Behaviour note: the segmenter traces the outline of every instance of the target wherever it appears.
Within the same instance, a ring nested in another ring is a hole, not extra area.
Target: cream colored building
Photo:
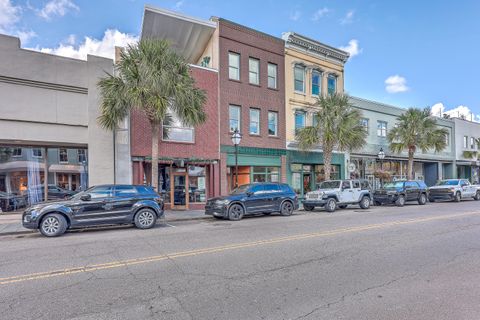
[[[286,126],[287,170],[287,178],[289,183],[300,196],[314,188],[316,183],[324,180],[323,154],[319,148],[315,149],[310,152],[304,152],[298,151],[298,145],[295,139],[295,131],[305,126],[312,125],[314,111],[312,107],[319,95],[335,92],[340,93],[344,91],[344,65],[349,57],[348,53],[293,32],[289,32],[282,35],[285,42],[285,74]],[[345,158],[343,154],[334,154],[332,158],[333,171],[339,179],[344,177],[345,169]]]

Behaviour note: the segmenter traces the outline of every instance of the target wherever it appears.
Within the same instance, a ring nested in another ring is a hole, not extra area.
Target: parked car
[[[4,211],[4,212],[17,210],[17,209],[25,207],[27,203],[26,199],[23,196],[11,193],[4,192],[0,192],[0,211]]]
[[[288,216],[292,214],[294,210],[298,209],[298,202],[296,194],[287,184],[275,183],[255,183],[251,184],[242,185],[232,191],[231,195],[208,199],[205,208],[205,214],[213,216],[220,219],[227,218],[230,220],[240,220],[246,215],[256,214],[260,213],[267,214],[274,212],[280,212],[283,216]]]
[[[411,181],[398,181],[394,182],[386,183],[382,188],[375,190],[373,198],[376,205],[389,204],[394,204],[398,206],[404,206],[407,201],[417,201],[421,205],[426,205],[428,198],[428,188],[426,184],[422,181],[418,180],[413,180]]]
[[[307,193],[305,200],[302,201],[304,209],[307,211],[311,211],[316,207],[325,207],[325,210],[329,212],[334,212],[338,208],[344,209],[349,205],[358,205],[363,209],[369,209],[372,199],[370,184],[365,180],[332,180],[330,181],[325,181],[320,184],[318,189]]]
[[[93,187],[66,200],[40,203],[32,206],[25,210],[22,219],[24,228],[39,229],[42,234],[48,237],[58,236],[64,233],[67,229],[80,227],[117,224],[134,224],[137,228],[144,229],[152,228],[158,219],[164,215],[164,205],[160,196],[151,187],[130,185],[102,185]]]
[[[480,185],[473,185],[466,179],[447,179],[439,181],[436,185],[429,188],[429,199],[432,203],[437,200],[449,200],[459,202],[463,199],[469,198],[473,198],[476,200],[480,200]]]
[[[48,200],[52,200],[65,199],[69,198],[76,194],[77,194],[77,192],[61,188],[55,185],[48,185]],[[35,186],[25,192],[26,197],[30,192],[37,193],[41,201],[44,201],[45,197],[44,196],[45,187],[43,185],[41,186]]]

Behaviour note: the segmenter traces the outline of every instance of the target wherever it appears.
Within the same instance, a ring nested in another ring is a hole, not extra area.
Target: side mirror
[[[90,201],[91,199],[91,195],[89,194],[85,194],[83,195],[79,198],[83,201]]]
[[[251,196],[255,193],[251,191],[247,191],[246,194],[249,198]]]

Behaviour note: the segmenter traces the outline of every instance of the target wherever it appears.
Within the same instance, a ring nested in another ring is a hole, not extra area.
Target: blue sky
[[[403,107],[415,106],[422,107],[435,105],[436,110],[442,107],[466,113],[471,109],[475,115],[480,114],[480,64],[477,55],[480,50],[480,1],[474,0],[450,1],[443,0],[435,1],[362,1],[358,0],[328,1],[223,1],[205,0],[201,1],[185,0],[158,1],[116,0],[32,0],[28,1],[0,0],[0,32],[22,36],[22,47],[78,57],[88,51],[109,56],[112,45],[135,40],[140,31],[144,4],[148,4],[207,19],[213,15],[223,17],[276,36],[286,31],[294,31],[336,47],[345,47],[355,54],[345,66],[345,86],[348,93],[357,96]]]

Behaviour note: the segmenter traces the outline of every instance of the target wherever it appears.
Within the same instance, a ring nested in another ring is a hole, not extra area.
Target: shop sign
[[[354,163],[349,163],[348,167],[348,171],[351,173],[355,171],[356,169],[356,167]]]

